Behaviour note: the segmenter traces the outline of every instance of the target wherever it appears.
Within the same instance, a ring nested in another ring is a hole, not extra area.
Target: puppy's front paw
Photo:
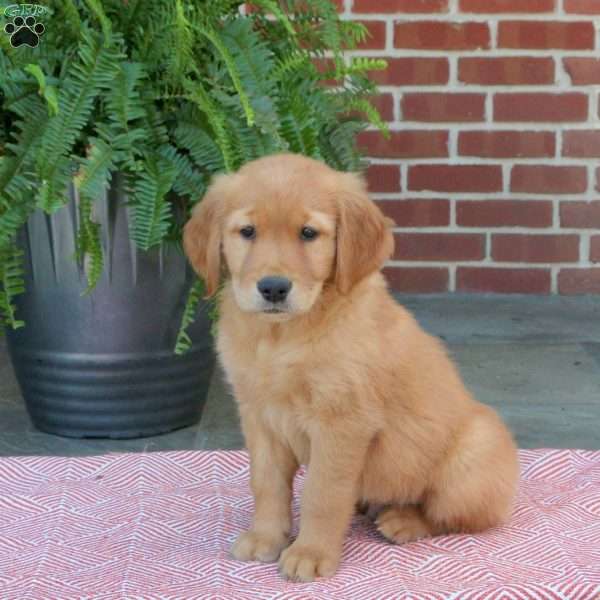
[[[244,561],[249,561],[272,562],[276,561],[283,549],[288,545],[289,541],[286,536],[273,536],[256,532],[251,530],[241,534],[233,545],[231,551],[234,558]]]
[[[282,574],[285,578],[295,581],[309,582],[319,577],[329,577],[333,576],[337,568],[339,561],[339,556],[326,551],[320,548],[306,545],[301,545],[296,542],[282,553],[279,563],[279,567]]]

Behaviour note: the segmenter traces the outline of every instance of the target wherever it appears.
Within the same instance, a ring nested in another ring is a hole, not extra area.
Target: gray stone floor
[[[497,408],[512,428],[521,447],[600,448],[600,297],[561,298],[557,297],[456,296],[403,296],[398,299],[414,312],[424,327],[446,341],[468,385],[478,399]],[[76,455],[112,452],[187,449],[238,448],[243,445],[233,401],[223,384],[220,373],[215,373],[202,419],[198,425],[165,435],[135,440],[73,440],[45,434],[35,430],[28,419],[3,342],[0,340],[0,455]]]

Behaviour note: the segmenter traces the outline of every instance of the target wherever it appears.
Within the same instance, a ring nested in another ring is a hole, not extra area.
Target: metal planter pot
[[[129,213],[120,181],[116,175],[112,187],[96,204],[96,216],[102,227],[105,270],[95,290],[87,296],[81,296],[87,285],[83,265],[74,260],[76,234],[78,225],[76,190],[71,186],[69,204],[51,216],[35,213],[21,232],[19,241],[24,251],[26,291],[17,301],[18,317],[26,321],[26,327],[7,333],[9,352],[28,411],[35,426],[43,431],[70,437],[134,438],[162,433],[195,423],[200,417],[214,365],[210,327],[205,305],[201,304],[195,324],[188,330],[194,342],[192,349],[182,357],[174,355],[173,350],[186,298],[193,276],[182,253],[175,247],[165,246],[150,252],[142,252],[135,247],[128,234]]]

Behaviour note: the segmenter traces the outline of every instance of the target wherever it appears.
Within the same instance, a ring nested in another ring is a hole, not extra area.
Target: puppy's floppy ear
[[[357,283],[368,275],[380,269],[393,252],[394,248],[393,234],[390,229],[394,224],[392,220],[384,216],[380,209],[369,199],[364,181],[358,174],[340,174],[340,186],[337,192],[338,216],[335,282],[339,292],[346,294]]]
[[[194,269],[204,279],[206,286],[206,298],[212,296],[218,289],[221,271],[221,256],[222,224],[227,196],[230,192],[232,175],[218,175],[212,182],[203,198],[194,208],[190,219],[186,224],[183,231],[183,245],[185,253]]]

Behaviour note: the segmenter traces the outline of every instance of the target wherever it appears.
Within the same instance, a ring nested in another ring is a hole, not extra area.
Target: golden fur
[[[206,281],[209,296],[216,291],[222,274],[227,281],[221,293],[217,350],[234,392],[251,460],[251,485],[255,501],[253,525],[233,544],[233,555],[242,560],[278,561],[284,577],[305,581],[334,574],[339,562],[343,540],[356,504],[383,505],[376,522],[380,533],[396,544],[448,532],[476,532],[503,523],[509,516],[518,478],[517,452],[512,437],[495,412],[471,398],[441,343],[420,328],[414,318],[389,295],[380,269],[394,249],[390,223],[368,197],[361,177],[337,172],[321,163],[295,154],[273,155],[248,164],[235,174],[218,176],[185,228],[183,245],[193,266]],[[285,276],[293,283],[284,313],[268,314],[255,284],[264,276]],[[299,464],[309,465],[302,497],[300,526],[298,538],[289,546],[291,485]],[[308,224],[320,233],[313,241],[302,241],[299,231]],[[239,229],[249,225],[255,226],[256,239],[243,239]]]

